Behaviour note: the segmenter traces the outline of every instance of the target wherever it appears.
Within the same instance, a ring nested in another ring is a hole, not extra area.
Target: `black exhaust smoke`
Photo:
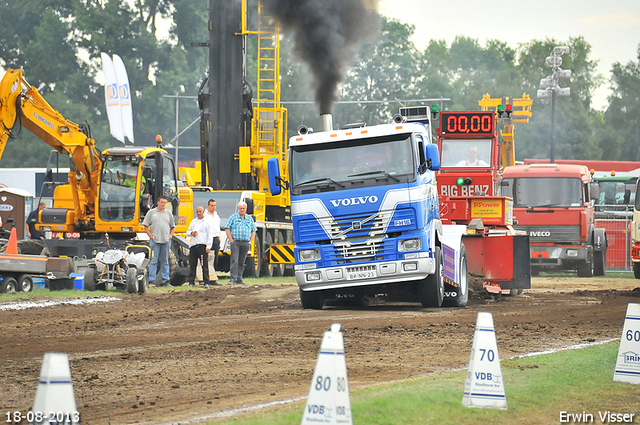
[[[314,77],[315,100],[318,105],[320,114],[331,113],[332,105],[337,98],[336,93],[337,86],[343,79],[349,64],[353,61],[360,45],[375,34],[380,33],[381,19],[376,10],[378,0],[264,0],[267,9],[278,20],[285,30],[293,32],[294,44],[294,51],[309,67]]]

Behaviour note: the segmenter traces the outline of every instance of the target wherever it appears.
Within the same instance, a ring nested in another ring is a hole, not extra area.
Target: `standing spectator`
[[[175,223],[173,215],[171,211],[166,209],[168,198],[164,196],[160,196],[158,200],[157,207],[150,210],[146,214],[143,222],[144,230],[150,238],[150,246],[153,253],[149,269],[149,284],[155,284],[157,272],[158,262],[160,263],[163,285],[170,285],[169,251],[170,247],[170,242],[175,230]]]
[[[188,279],[190,286],[195,287],[196,269],[199,262],[201,265],[204,285],[207,289],[209,285],[208,256],[212,243],[212,220],[205,218],[205,212],[203,206],[198,206],[196,209],[197,218],[192,220],[186,233],[191,239],[189,256],[190,272]]]
[[[231,246],[230,284],[237,284],[244,285],[242,278],[246,256],[256,235],[257,228],[251,216],[246,215],[247,204],[242,201],[237,204],[238,212],[231,215],[227,222],[226,229],[226,234]]]
[[[41,232],[36,229],[35,224],[39,222],[38,216],[40,211],[44,209],[46,205],[43,201],[39,205],[37,210],[34,210],[29,214],[26,222],[27,226],[27,236],[31,239],[40,239],[44,237],[44,233]]]
[[[209,257],[209,272],[214,285],[217,280],[217,276],[215,272],[218,266],[218,257],[220,246],[220,218],[216,210],[216,202],[213,198],[208,201],[207,209],[204,215],[212,221],[212,227],[213,241],[210,250],[211,255]]]
[[[488,163],[479,158],[479,152],[477,146],[473,146],[469,148],[468,159],[460,161],[456,166],[461,167],[466,167],[470,166],[477,167],[488,167],[489,165]]]

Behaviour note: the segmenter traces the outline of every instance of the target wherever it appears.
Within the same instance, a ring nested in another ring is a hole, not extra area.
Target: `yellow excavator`
[[[173,212],[177,222],[176,232],[185,232],[192,217],[192,191],[186,187],[178,187],[174,160],[161,146],[161,138],[156,140],[157,146],[149,147],[119,146],[100,152],[91,136],[89,125],[79,125],[65,118],[48,103],[36,89],[27,82],[21,70],[8,70],[0,83],[0,159],[9,140],[17,138],[24,127],[44,141],[60,154],[68,157],[70,170],[67,184],[56,186],[53,196],[53,208],[46,208],[40,212],[37,228],[44,232],[51,232],[51,238],[44,240],[51,256],[85,257],[92,258],[96,251],[95,246],[103,243],[107,234],[110,246],[115,247],[129,243],[137,239],[145,240],[142,222],[145,214],[156,203],[158,196],[167,196],[171,202]]]

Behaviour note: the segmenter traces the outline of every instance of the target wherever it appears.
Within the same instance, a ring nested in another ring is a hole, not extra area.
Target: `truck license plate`
[[[353,272],[347,273],[347,280],[354,280],[372,278],[378,277],[375,270],[370,270],[372,271],[367,271]]]

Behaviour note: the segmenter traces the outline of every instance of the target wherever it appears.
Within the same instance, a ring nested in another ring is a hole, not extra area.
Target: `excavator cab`
[[[138,167],[139,159],[134,156],[107,156],[104,161],[101,179],[98,214],[100,220],[107,222],[129,222],[133,220],[136,214],[136,208],[137,204],[136,200],[138,193],[137,189],[141,184],[138,178]]]
[[[156,148],[132,147],[119,147],[109,149],[103,152],[102,158],[103,162],[99,192],[96,225],[96,230],[101,231],[142,232],[142,222],[146,213],[155,206],[160,196],[167,196],[171,201],[173,211],[176,215],[179,202],[173,202],[177,197],[178,192],[173,159],[164,150]]]

